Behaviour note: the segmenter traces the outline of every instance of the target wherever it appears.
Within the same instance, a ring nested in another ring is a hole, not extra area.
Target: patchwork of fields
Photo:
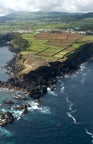
[[[91,41],[93,44],[93,37],[92,35],[88,35],[74,34],[67,32],[59,33],[45,32],[41,32],[37,34],[35,33],[22,33],[22,37],[27,40],[29,41],[29,47],[28,47],[19,54],[21,54],[21,58],[18,62],[19,65],[22,66],[22,70],[19,74],[19,75],[29,73],[27,72],[32,71],[36,69],[41,66],[49,65],[49,62],[60,61],[65,61],[69,55],[75,51],[76,49],[80,48],[80,46],[86,43],[90,43]]]
[[[32,33],[28,33],[22,34],[23,38],[29,41],[30,45],[23,53],[29,53],[29,52],[35,55],[41,56],[43,57],[52,58],[61,59],[68,55],[70,53],[75,51],[75,49],[79,48],[81,45],[87,42],[93,42],[93,36],[77,34],[73,34],[69,32],[57,33],[46,32],[42,32],[36,35]]]

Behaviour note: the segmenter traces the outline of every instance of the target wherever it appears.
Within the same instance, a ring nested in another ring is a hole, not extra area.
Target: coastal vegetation
[[[29,46],[29,42],[27,40],[23,39],[19,33],[8,33],[6,34],[1,34],[0,37],[0,43],[3,44],[3,43],[6,44],[4,43],[11,45],[15,50],[19,50],[20,52],[21,48],[23,50],[27,49],[25,48]]]
[[[83,45],[87,43],[92,43],[93,41],[93,36],[91,35],[80,34],[68,32],[55,33],[53,32],[40,32],[39,34],[31,33],[23,33],[22,35],[23,39],[27,39],[25,40],[29,41],[29,47],[27,47],[24,51],[23,49],[20,53],[22,57],[25,57],[24,64],[26,61],[26,65],[29,66],[28,73],[32,65],[31,60],[31,56],[34,55],[36,60],[36,57],[47,59],[48,59],[48,62],[55,61],[65,61],[71,53],[73,53]],[[44,63],[45,65],[45,60]],[[27,71],[27,66],[26,69]]]

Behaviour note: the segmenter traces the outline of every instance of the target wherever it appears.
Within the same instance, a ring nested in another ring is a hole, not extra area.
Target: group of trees
[[[6,34],[1,34],[0,37],[0,43],[5,43],[3,44],[8,43],[10,44],[14,47],[12,48],[16,48],[22,50],[26,49],[29,45],[29,42],[26,40],[22,38],[21,34],[17,33],[8,33]]]

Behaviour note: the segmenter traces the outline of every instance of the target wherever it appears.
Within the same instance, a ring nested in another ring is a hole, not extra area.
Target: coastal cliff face
[[[33,71],[31,71],[27,74],[20,76],[22,77],[17,77],[17,74],[20,69],[20,68],[17,64],[16,66],[16,61],[17,57],[13,58],[13,60],[9,62],[8,66],[11,67],[11,72],[14,73],[14,76],[9,78],[9,80],[5,83],[1,82],[0,85],[1,87],[4,86],[6,87],[19,89],[26,90],[28,92],[29,96],[35,99],[39,98],[44,95],[47,91],[47,87],[50,87],[52,91],[53,90],[57,81],[56,76],[64,76],[66,74],[71,74],[77,70],[79,68],[80,64],[84,63],[86,61],[93,56],[93,43],[88,43],[81,46],[81,47],[71,54],[70,54],[65,62],[56,61],[54,62],[50,62],[49,65],[41,66],[35,70]]]
[[[90,58],[93,56],[93,43],[87,43],[83,45],[73,53],[74,54],[69,55],[68,59],[65,61],[61,67],[61,71],[65,74],[66,73],[72,72],[79,68],[80,64],[84,63],[85,62]]]
[[[51,87],[50,88],[52,91],[55,87],[55,83],[57,82],[56,76],[64,76],[66,74],[71,74],[77,70],[81,64],[85,62],[90,58],[93,56],[93,43],[88,43],[83,45],[78,49],[74,52],[75,53],[70,54],[65,62],[56,61],[54,62],[50,62],[49,65],[42,66],[33,71],[31,71],[27,74],[20,76],[22,77],[17,77],[17,74],[20,69],[21,68],[17,65],[16,64],[16,57],[11,61],[9,62],[8,66],[12,68],[11,69],[10,73],[14,73],[14,76],[9,78],[9,79],[6,83],[2,82],[0,82],[0,86],[2,87],[2,86],[10,88],[14,88],[15,87],[16,89],[20,89],[24,90],[28,92],[29,96],[35,99],[39,98],[44,95],[47,91],[47,87]]]
[[[65,62],[61,62],[57,61],[55,62],[51,62],[50,61],[49,66],[42,66],[37,69],[34,71],[32,71],[25,75],[23,75],[22,83],[20,84],[18,83],[18,79],[16,84],[20,87],[24,86],[22,87],[27,90],[29,92],[29,96],[31,96],[33,98],[39,98],[39,97],[44,95],[47,91],[47,87],[50,87],[53,91],[54,85],[56,82],[57,81],[56,76],[64,76],[66,74],[70,74],[74,72],[79,68],[80,64],[84,63],[86,61],[93,56],[93,43],[88,43],[83,45],[72,54],[71,54]]]

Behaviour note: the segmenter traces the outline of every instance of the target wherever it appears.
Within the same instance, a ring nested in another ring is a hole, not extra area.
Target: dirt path
[[[50,65],[48,64],[50,60],[42,57],[37,56],[33,55],[35,56],[31,55],[29,56],[28,56],[24,62],[24,68],[21,73],[22,74],[26,74],[31,71],[33,71],[41,66]]]

